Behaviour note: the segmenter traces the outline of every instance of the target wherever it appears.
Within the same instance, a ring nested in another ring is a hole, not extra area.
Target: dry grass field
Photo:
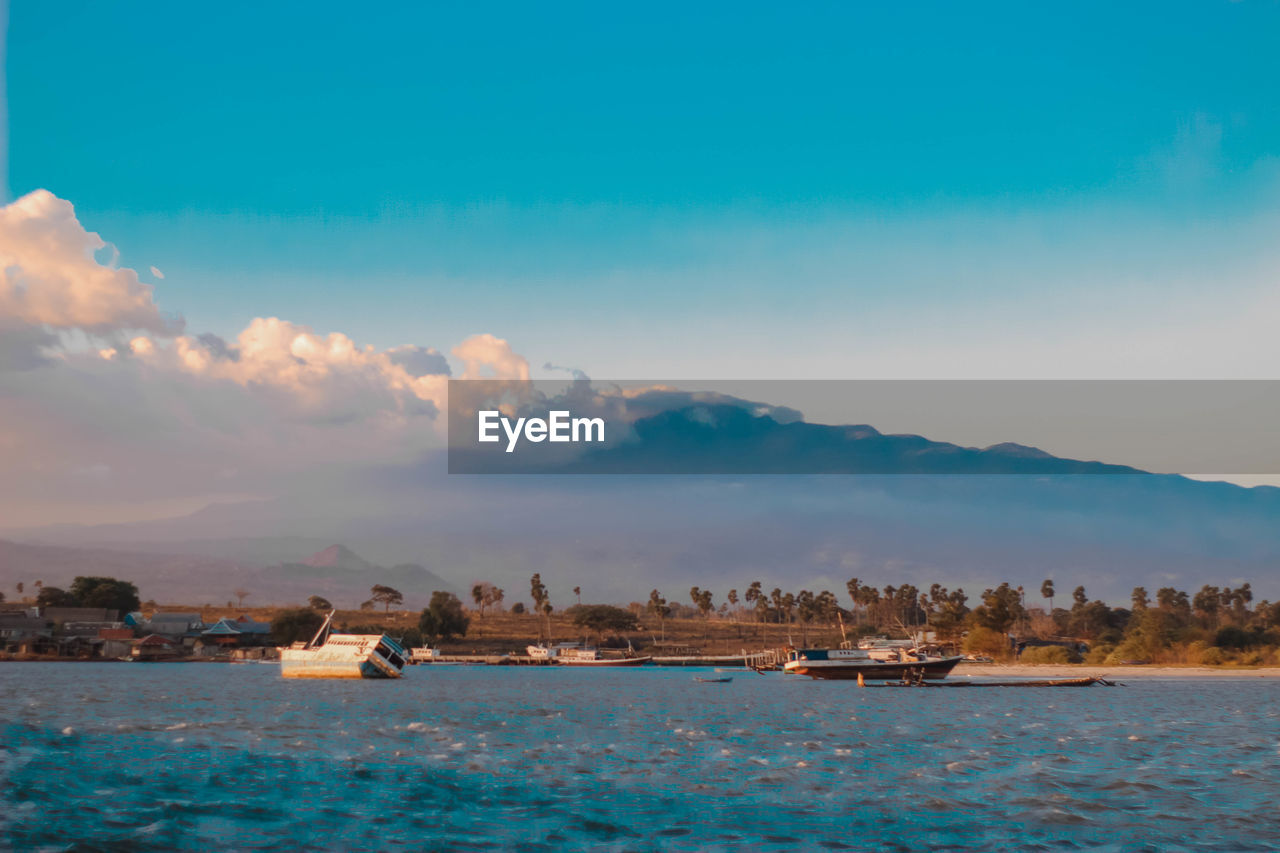
[[[584,640],[603,645],[624,646],[628,639],[636,650],[648,649],[665,644],[693,647],[706,654],[731,654],[746,649],[777,648],[789,642],[800,645],[835,646],[841,641],[840,627],[827,625],[782,625],[757,623],[744,616],[741,621],[715,616],[708,618],[667,618],[663,623],[644,615],[640,619],[641,630],[626,632],[618,637],[600,637],[574,625],[570,615],[560,612],[550,616],[551,639],[557,642]],[[469,610],[470,624],[467,635],[438,645],[444,652],[488,654],[523,652],[526,646],[547,637],[548,621],[539,615],[486,612],[482,617],[476,610]],[[368,626],[380,628],[394,637],[418,625],[419,612],[399,610],[384,611],[338,610],[334,623],[340,626]],[[221,618],[236,618],[243,614],[254,620],[269,622],[286,607],[199,607],[179,605],[162,605],[156,610],[200,612],[206,624]]]

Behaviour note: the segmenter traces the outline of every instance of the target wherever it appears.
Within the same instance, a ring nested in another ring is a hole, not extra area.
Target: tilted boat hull
[[[319,635],[309,644],[296,643],[294,647],[280,649],[281,675],[287,678],[331,678],[376,679],[401,678],[406,652],[394,641],[385,635],[327,634],[323,643],[319,644]],[[330,621],[326,620],[322,632],[326,631]]]
[[[799,660],[789,661],[784,668],[786,672],[820,679],[837,680],[855,680],[861,675],[865,681],[894,681],[917,678],[920,673],[925,680],[943,680],[961,660],[959,656],[925,661],[888,662],[866,661],[821,660],[809,661]]]
[[[379,668],[373,661],[334,661],[312,660],[289,660],[283,656],[288,652],[282,652],[281,667],[282,676],[288,678],[343,678],[362,679],[397,678],[402,677],[402,672],[389,671]]]

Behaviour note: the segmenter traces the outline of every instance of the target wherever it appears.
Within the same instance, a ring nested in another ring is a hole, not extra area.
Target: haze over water
[[[1123,688],[948,690],[865,689],[774,674],[735,673],[731,684],[697,684],[689,670],[581,671],[552,668],[411,667],[401,682],[285,681],[273,665],[16,664],[0,667],[0,846],[18,849],[419,849],[446,850],[963,849],[1271,850],[1280,847],[1280,818],[1273,805],[1280,782],[1280,684],[1266,679],[1142,680]]]

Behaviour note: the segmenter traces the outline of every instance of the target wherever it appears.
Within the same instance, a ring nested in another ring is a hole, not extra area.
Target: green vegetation
[[[1008,637],[1003,633],[988,627],[979,626],[970,630],[964,640],[963,649],[966,653],[977,655],[985,655],[997,658],[1007,656],[1010,650],[1010,643]]]
[[[391,606],[402,604],[404,600],[403,595],[400,591],[385,585],[374,585],[371,589],[371,597],[370,601],[374,603],[380,603],[384,605],[384,614],[389,612]]]
[[[61,588],[46,586],[41,589],[37,595],[36,602],[40,608],[52,607],[66,607],[77,606],[78,602],[72,595]]]
[[[473,601],[477,606],[482,617],[487,608],[500,605],[504,598],[504,591],[491,583],[483,582],[473,585],[471,592]]]
[[[271,622],[272,637],[278,644],[286,646],[298,641],[308,641],[317,633],[324,621],[324,617],[314,609],[307,607],[282,610]]]
[[[460,600],[454,594],[441,591],[434,591],[429,605],[420,615],[418,627],[424,639],[431,642],[441,641],[446,642],[454,636],[465,636],[470,623],[470,618],[466,616]]]
[[[1053,580],[1045,579],[1038,591],[1050,607],[1026,605],[1028,590],[1006,583],[984,590],[972,609],[965,591],[934,584],[925,592],[911,584],[891,585],[878,589],[852,577],[846,585],[851,607],[845,608],[830,591],[766,592],[760,580],[748,584],[740,602],[735,588],[717,613],[721,618],[784,625],[793,641],[806,642],[811,626],[839,627],[850,635],[885,634],[904,636],[923,630],[933,631],[940,645],[1001,659],[1012,659],[1017,644],[1031,642],[1018,659],[1028,662],[1067,663],[1083,659],[1078,649],[1088,649],[1086,660],[1093,664],[1115,663],[1280,665],[1280,604],[1264,601],[1254,605],[1251,587],[1246,583],[1236,588],[1206,585],[1193,595],[1171,587],[1157,589],[1153,597],[1145,587],[1134,587],[1126,609],[1090,599],[1084,586],[1073,588],[1069,608],[1052,607],[1056,592]],[[646,604],[632,604],[632,612],[656,617],[665,637],[667,620],[715,616],[708,592],[696,586],[690,592],[692,607],[671,603],[655,588]]]
[[[138,610],[141,606],[137,588],[134,584],[113,578],[90,576],[77,576],[73,581],[70,591],[37,583],[39,590],[35,603],[41,607],[83,607],[115,610],[122,614]]]
[[[574,625],[588,630],[601,636],[636,630],[637,626],[637,616],[629,610],[610,605],[574,605],[567,613],[571,616]]]
[[[1019,657],[1019,662],[1030,664],[1061,664],[1080,663],[1083,659],[1078,653],[1064,647],[1050,645],[1026,648]]]
[[[966,592],[933,584],[926,591],[908,583],[877,588],[852,577],[845,585],[845,601],[829,590],[766,591],[759,580],[729,591],[717,609],[710,589],[691,587],[686,605],[669,600],[655,587],[646,600],[621,607],[605,604],[575,604],[553,621],[550,591],[537,573],[530,580],[533,608],[518,600],[504,609],[504,591],[487,582],[473,584],[470,595],[477,608],[469,613],[456,595],[436,590],[422,614],[392,613],[390,606],[404,602],[400,591],[379,584],[362,610],[383,603],[386,617],[378,627],[414,646],[465,637],[477,617],[482,637],[468,637],[468,644],[506,651],[533,637],[572,636],[576,630],[604,637],[642,631],[658,640],[735,650],[754,644],[831,644],[865,635],[909,636],[927,630],[945,648],[1009,661],[1021,647],[1020,661],[1034,663],[1084,662],[1095,665],[1140,662],[1170,665],[1280,665],[1280,602],[1254,602],[1250,583],[1234,587],[1205,585],[1192,594],[1172,587],[1135,587],[1122,607],[1091,599],[1082,585],[1073,588],[1066,607],[1052,607],[1057,591],[1052,579],[1027,590],[1005,582],[983,591],[971,607]],[[128,612],[142,608],[134,584],[110,577],[78,576],[67,590],[34,581],[31,586],[40,607],[93,607]],[[315,594],[307,607],[280,611],[259,607],[281,645],[312,637],[332,603]],[[1028,594],[1049,605],[1027,604]]]
[[[550,599],[548,589],[542,581],[539,573],[535,573],[531,578],[530,591],[534,606],[533,611],[542,615],[546,622],[547,637],[550,637],[551,631],[550,616],[554,609]]]

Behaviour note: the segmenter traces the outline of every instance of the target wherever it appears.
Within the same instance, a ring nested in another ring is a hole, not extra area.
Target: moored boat
[[[860,676],[867,681],[880,681],[922,678],[926,680],[943,680],[959,662],[962,657],[933,657],[903,653],[895,660],[881,660],[864,649],[798,649],[790,651],[783,667],[785,672],[823,679],[856,679]]]
[[[554,646],[530,645],[526,650],[530,658],[537,660],[548,660],[560,665],[573,666],[638,666],[646,664],[652,660],[652,656],[636,656],[629,651],[622,657],[603,657],[598,649],[581,647],[578,643],[562,643]]]
[[[290,648],[280,648],[282,677],[291,678],[400,678],[406,662],[406,652],[396,641],[384,634],[346,634],[330,632],[334,613],[331,612],[310,642],[296,642]]]
[[[571,643],[560,643],[552,645],[535,644],[526,647],[526,653],[529,658],[538,661],[558,662],[565,653],[577,651],[581,648],[579,643],[573,642]]]
[[[561,658],[559,664],[568,666],[609,667],[629,667],[640,666],[650,663],[652,658],[648,656],[639,656],[616,658],[606,658],[597,656],[591,657],[581,654]]]

